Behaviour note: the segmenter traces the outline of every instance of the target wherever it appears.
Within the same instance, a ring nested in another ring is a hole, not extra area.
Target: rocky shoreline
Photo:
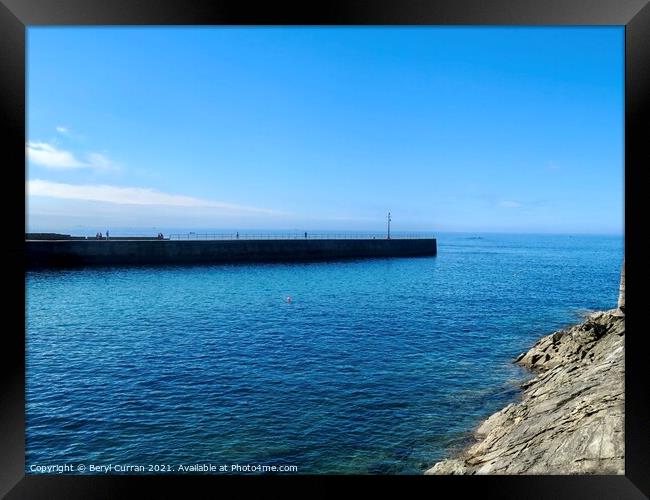
[[[520,355],[514,362],[533,371],[536,375],[522,385],[521,400],[507,406],[484,421],[475,432],[476,442],[458,457],[438,462],[425,474],[624,474],[624,343],[625,323],[624,298],[618,309],[590,314],[584,322],[544,337],[527,352]]]

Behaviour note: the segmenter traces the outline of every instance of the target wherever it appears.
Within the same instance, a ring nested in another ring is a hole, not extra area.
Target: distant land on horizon
[[[348,234],[386,234],[386,228],[380,229],[343,229],[279,228],[272,229],[252,228],[219,228],[189,227],[179,228],[158,226],[146,227],[113,227],[98,226],[51,228],[26,228],[26,233],[54,233],[84,236],[93,235],[97,232],[105,233],[107,229],[115,236],[147,235],[161,232],[166,235],[171,234],[234,234],[238,232],[242,234],[295,234],[300,235],[305,232],[333,234],[337,233]],[[404,230],[391,228],[391,234],[430,234],[435,237],[439,235],[466,235],[472,237],[484,237],[504,235],[515,236],[596,236],[624,238],[624,233],[610,232],[560,232],[486,231],[482,230],[472,231],[459,231],[447,230],[443,231],[429,230]]]

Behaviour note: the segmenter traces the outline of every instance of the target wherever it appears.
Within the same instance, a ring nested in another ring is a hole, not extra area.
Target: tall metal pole
[[[619,311],[624,314],[625,310],[625,262],[623,259],[623,264],[621,274],[619,290],[618,307]]]
[[[387,239],[390,239],[390,229],[391,215],[389,210],[387,217],[388,232],[387,233]]]

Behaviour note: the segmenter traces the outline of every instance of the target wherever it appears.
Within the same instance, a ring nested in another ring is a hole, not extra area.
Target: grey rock
[[[593,313],[582,323],[542,338],[527,352],[516,358],[517,363],[532,370],[537,375],[523,384],[520,401],[507,406],[484,421],[475,432],[476,441],[458,457],[442,461],[427,470],[425,474],[624,474],[624,316],[617,310]]]

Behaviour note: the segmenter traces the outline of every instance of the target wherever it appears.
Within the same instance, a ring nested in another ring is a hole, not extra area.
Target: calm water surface
[[[471,430],[480,420],[517,396],[517,382],[525,374],[511,364],[513,357],[530,347],[540,336],[579,320],[580,311],[615,308],[623,249],[622,237],[440,234],[438,257],[365,260],[327,263],[120,268],[29,271],[26,276],[27,449],[26,466],[68,463],[189,465],[194,463],[296,465],[299,473],[418,473],[464,444]]]

